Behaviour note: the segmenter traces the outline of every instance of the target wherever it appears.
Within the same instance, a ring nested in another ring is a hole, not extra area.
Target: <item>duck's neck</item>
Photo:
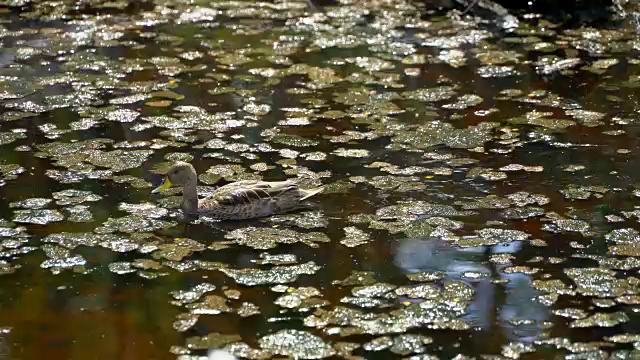
[[[197,181],[195,177],[194,179],[188,181],[184,184],[183,189],[183,198],[181,206],[182,210],[186,213],[192,214],[196,214],[198,211]]]

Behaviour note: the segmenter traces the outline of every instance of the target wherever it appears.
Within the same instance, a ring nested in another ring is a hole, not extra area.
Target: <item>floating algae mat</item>
[[[520,13],[494,22],[459,12],[430,11],[416,1],[182,1],[88,1],[0,0],[0,257],[0,359],[201,359],[209,349],[223,349],[241,359],[299,359],[636,358],[640,356],[639,309],[640,299],[640,189],[637,92],[640,70],[638,33],[619,24],[597,27],[566,28],[537,14]],[[239,222],[182,216],[179,188],[157,196],[149,193],[163,179],[158,170],[175,161],[191,162],[198,171],[200,196],[232,181],[296,179],[304,187],[326,186],[309,209]]]

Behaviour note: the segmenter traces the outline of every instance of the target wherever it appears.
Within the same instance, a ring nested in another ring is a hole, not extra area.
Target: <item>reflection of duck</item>
[[[540,293],[532,287],[529,275],[519,272],[508,273],[504,270],[512,265],[491,264],[486,262],[487,256],[500,253],[517,253],[523,244],[518,241],[500,245],[460,248],[441,238],[431,236],[401,239],[394,250],[394,260],[397,266],[407,273],[426,272],[436,272],[442,274],[445,280],[461,281],[473,287],[475,291],[473,300],[466,309],[466,315],[461,317],[472,325],[490,332],[495,323],[502,327],[504,333],[508,338],[524,342],[535,341],[544,331],[539,325],[549,318],[549,308],[534,300]],[[494,280],[508,280],[503,284],[497,286]]]
[[[437,271],[447,273],[449,277],[454,276],[468,270],[475,268],[475,262],[483,259],[477,259],[477,254],[468,252],[440,238],[430,236],[428,237],[419,237],[403,239],[399,241],[395,249],[395,258],[396,265],[408,272],[433,271]]]
[[[190,164],[185,162],[177,162],[167,170],[165,179],[161,185],[152,191],[152,193],[161,192],[175,185],[183,185],[183,198],[181,207],[185,213],[207,215],[226,220],[252,219],[295,210],[306,207],[305,200],[322,191],[324,187],[319,187],[311,189],[300,189],[296,183],[291,181],[271,182],[251,180],[239,181],[225,185],[216,189],[211,195],[204,199],[198,201],[197,186],[197,174],[194,167]]]

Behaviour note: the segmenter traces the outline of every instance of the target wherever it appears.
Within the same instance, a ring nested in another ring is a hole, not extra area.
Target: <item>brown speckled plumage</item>
[[[178,162],[169,168],[164,182],[153,192],[160,192],[174,185],[183,185],[183,195],[182,208],[185,213],[193,214],[206,215],[225,220],[235,220],[257,218],[283,213],[300,209],[306,207],[304,200],[322,191],[322,187],[310,189],[301,189],[295,182],[289,181],[272,182],[251,180],[240,181],[228,184],[218,188],[207,198],[198,200],[197,195],[197,174],[192,165],[184,162]]]

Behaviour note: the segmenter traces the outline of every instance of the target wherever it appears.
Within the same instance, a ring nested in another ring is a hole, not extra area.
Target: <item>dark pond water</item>
[[[630,358],[639,357],[640,264],[638,135],[639,131],[640,40],[632,28],[564,29],[531,13],[495,25],[478,18],[428,12],[418,3],[399,1],[346,1],[317,8],[295,1],[260,2],[159,0],[132,4],[120,1],[14,1],[0,2],[0,290],[0,359],[196,359],[219,347],[241,358],[445,359],[450,358]],[[186,222],[179,216],[179,189],[167,195],[150,195],[163,176],[156,170],[176,160],[190,161],[197,169],[203,194],[219,185],[243,179],[298,180],[303,186],[327,186],[310,210],[249,221],[222,222],[207,218]]]

